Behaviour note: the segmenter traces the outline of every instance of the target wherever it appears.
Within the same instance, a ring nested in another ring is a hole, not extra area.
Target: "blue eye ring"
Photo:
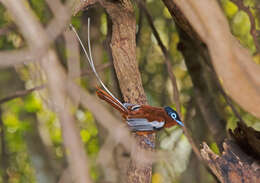
[[[177,118],[177,115],[174,113],[172,113],[171,116],[174,120],[175,119]]]

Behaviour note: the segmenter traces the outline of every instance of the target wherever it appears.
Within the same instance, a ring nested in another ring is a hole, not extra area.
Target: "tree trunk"
[[[111,19],[113,24],[112,31],[112,37],[110,46],[112,51],[113,61],[122,94],[125,102],[136,104],[147,104],[147,102],[138,68],[138,64],[136,58],[136,22],[131,1],[126,0],[119,3],[111,3],[106,1],[102,1],[101,5],[105,8]],[[127,174],[128,180],[125,182],[147,183],[151,182],[152,164],[142,167],[138,167],[134,161],[131,161]],[[148,138],[153,144],[155,140],[155,135],[141,136],[135,135],[138,142],[141,147],[145,149],[153,149],[143,141]]]

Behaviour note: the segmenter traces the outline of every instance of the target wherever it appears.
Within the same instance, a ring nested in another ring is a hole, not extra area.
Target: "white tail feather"
[[[71,29],[72,29],[76,36],[86,56],[91,68],[93,71],[96,77],[102,86],[110,96],[114,98],[123,108],[127,110],[127,108],[112,94],[105,85],[102,81],[97,72],[95,68],[95,67],[92,56],[91,51],[90,34],[90,18],[88,18],[88,46],[89,56],[78,34],[74,27],[73,27],[71,23],[70,25]]]

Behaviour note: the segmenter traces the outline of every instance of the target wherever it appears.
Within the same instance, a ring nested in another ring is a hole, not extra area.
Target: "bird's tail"
[[[128,113],[128,111],[124,105],[116,100],[112,97],[105,91],[99,88],[98,87],[96,92],[97,96],[103,100],[104,100],[116,109],[122,114],[127,115]]]
[[[109,90],[102,81],[97,72],[95,68],[94,62],[92,56],[91,50],[90,35],[90,20],[88,17],[88,49],[89,53],[88,53],[81,40],[77,32],[73,26],[71,25],[70,25],[78,40],[84,52],[92,70],[94,73],[97,79],[104,89],[104,90],[98,88],[97,92],[96,92],[99,97],[107,102],[122,113],[127,115],[128,111],[127,107],[122,104]]]

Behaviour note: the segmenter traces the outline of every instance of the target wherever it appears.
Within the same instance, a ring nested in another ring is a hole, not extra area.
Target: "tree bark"
[[[125,0],[118,3],[111,3],[107,1],[102,1],[101,4],[105,8],[111,19],[113,24],[112,29],[112,37],[110,46],[112,51],[113,61],[122,94],[125,102],[136,104],[147,104],[146,98],[142,84],[140,73],[138,69],[138,64],[136,58],[136,22],[131,1]],[[131,161],[127,174],[128,180],[125,182],[148,183],[151,181],[152,168],[152,164],[140,167],[133,161]],[[155,135],[141,136],[135,135],[138,142],[141,147],[145,149],[153,149],[149,146],[143,140],[147,139],[154,143],[155,139]]]
[[[258,163],[244,153],[233,141],[228,140],[223,143],[223,146],[224,150],[221,156],[217,155],[213,152],[211,150],[204,142],[203,147],[201,151],[202,156],[207,163],[209,167],[219,180],[223,183],[255,183],[259,182],[260,178],[260,167]]]

